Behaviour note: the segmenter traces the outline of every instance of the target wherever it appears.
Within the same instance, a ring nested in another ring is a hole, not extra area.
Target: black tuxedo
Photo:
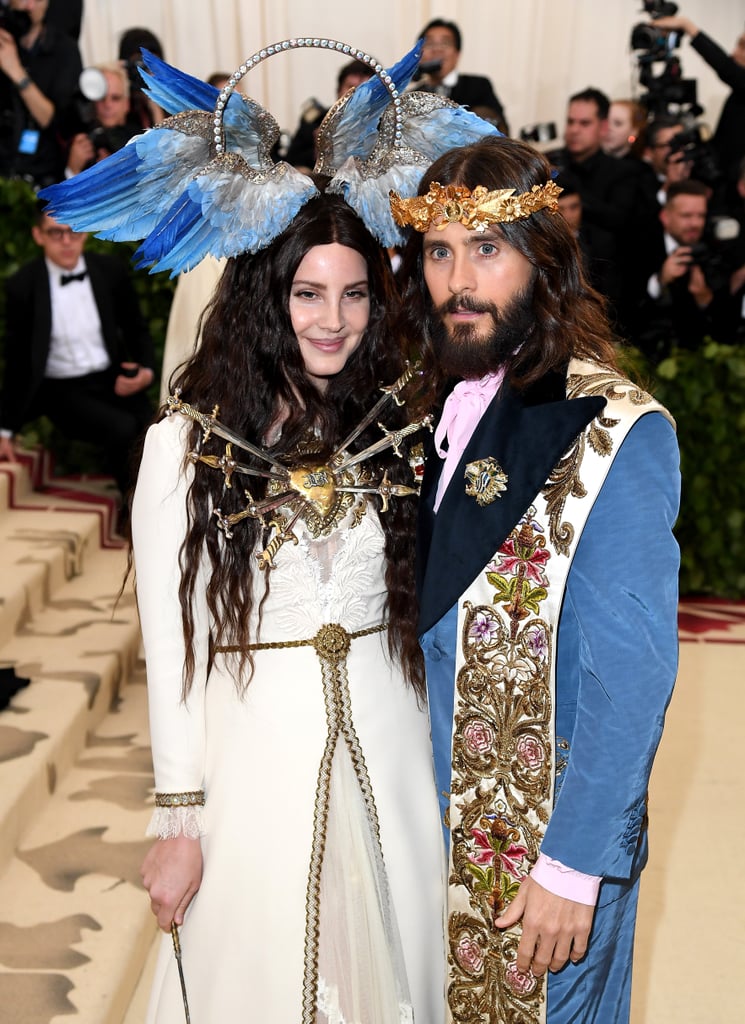
[[[53,380],[44,376],[50,350],[52,323],[51,293],[46,261],[40,257],[25,265],[6,281],[5,371],[0,404],[0,427],[16,432],[30,419],[42,414],[47,415],[66,435],[102,445],[107,453],[109,467],[121,487],[125,487],[127,452],[151,418],[152,408],[144,392],[122,398],[114,394],[113,385],[121,363],[131,361],[154,370],[153,344],[125,264],[113,256],[87,253],[85,260],[102,330],[103,341],[111,362],[110,369],[81,377]],[[74,283],[66,287],[80,287]]]
[[[426,85],[420,87],[421,91],[435,92],[446,96],[459,105],[466,106],[472,110],[479,107],[486,107],[496,111],[501,130],[508,135],[509,131],[503,107],[494,90],[491,82],[486,76],[464,75],[457,71],[457,81],[451,88]]]

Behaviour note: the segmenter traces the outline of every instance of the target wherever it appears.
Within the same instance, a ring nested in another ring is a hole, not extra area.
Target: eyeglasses
[[[432,50],[448,50],[457,48],[452,40],[438,39],[427,39],[426,36],[423,43],[423,47]]]
[[[73,240],[83,233],[74,230],[68,227],[60,227],[56,226],[51,228],[42,229],[42,233],[44,234],[53,241],[61,241],[64,237],[68,236]]]

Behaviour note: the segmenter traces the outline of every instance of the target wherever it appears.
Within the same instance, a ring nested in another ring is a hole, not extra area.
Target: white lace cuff
[[[146,833],[149,836],[165,839],[174,838],[180,835],[195,839],[205,834],[203,811],[205,799],[204,791],[202,789],[182,792],[155,792],[155,810]]]
[[[162,839],[174,838],[180,835],[195,839],[206,834],[203,807],[198,805],[192,806],[156,806],[146,832],[146,836]]]

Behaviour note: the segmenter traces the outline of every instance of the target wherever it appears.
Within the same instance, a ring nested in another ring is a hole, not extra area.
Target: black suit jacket
[[[599,397],[566,398],[566,375],[555,372],[522,393],[504,385],[487,408],[465,450],[436,514],[432,511],[443,463],[433,451],[428,458],[419,505],[419,526],[417,536],[417,584],[420,602],[419,633],[423,634],[447,612],[492,558],[548,479],[550,473],[575,438],[604,407],[606,399]],[[491,504],[482,506],[465,494],[464,474],[467,463],[493,456],[507,475],[507,490]]]
[[[501,129],[505,134],[510,134],[503,107],[494,90],[491,82],[486,76],[465,75],[458,72],[457,82],[451,89],[447,90],[447,96],[454,102],[467,107],[472,110],[478,107],[487,107],[496,111]],[[423,85],[421,91],[440,92],[428,85]]]
[[[37,408],[36,402],[44,376],[51,341],[51,296],[48,271],[44,257],[39,257],[19,269],[6,283],[6,313],[5,368],[0,407],[0,427],[17,432],[27,420],[44,411]],[[122,361],[132,361],[153,369],[155,364],[152,340],[137,299],[126,265],[116,257],[91,253],[84,256],[101,322],[103,339],[113,367],[117,367]]]

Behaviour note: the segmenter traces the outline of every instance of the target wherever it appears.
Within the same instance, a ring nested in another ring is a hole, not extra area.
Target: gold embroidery
[[[521,929],[495,930],[492,923],[514,897],[520,880],[536,860],[552,797],[550,627],[537,613],[547,590],[532,586],[515,562],[520,560],[533,564],[533,574],[539,574],[544,561],[540,543],[525,544],[525,532],[538,530],[528,518],[511,535],[488,578],[493,587],[498,578],[513,592],[511,601],[501,601],[498,589],[494,606],[466,603],[461,641],[465,664],[457,675],[451,811],[451,888],[456,887],[455,909],[447,921],[451,971],[448,998],[453,1019],[464,1024],[479,1024],[486,1019],[483,1011],[488,1006],[491,1021],[539,1024],[544,1000],[544,986],[533,977],[516,971],[516,953]]]
[[[580,478],[580,469],[587,445],[597,454],[603,457],[610,457],[613,452],[613,439],[610,432],[620,421],[605,415],[598,415],[587,430],[583,431],[553,469],[543,493],[547,505],[550,539],[560,554],[568,555],[574,536],[574,527],[568,522],[561,520],[568,497],[581,498],[586,497],[586,490]],[[613,370],[602,370],[591,374],[570,373],[567,378],[567,399],[573,399],[582,396],[602,396],[610,403],[627,399],[636,407],[654,402],[652,396]]]
[[[490,504],[495,500],[507,489],[508,477],[494,457],[490,457],[467,464],[465,473],[466,485],[465,491],[466,495],[474,497],[481,507]]]

